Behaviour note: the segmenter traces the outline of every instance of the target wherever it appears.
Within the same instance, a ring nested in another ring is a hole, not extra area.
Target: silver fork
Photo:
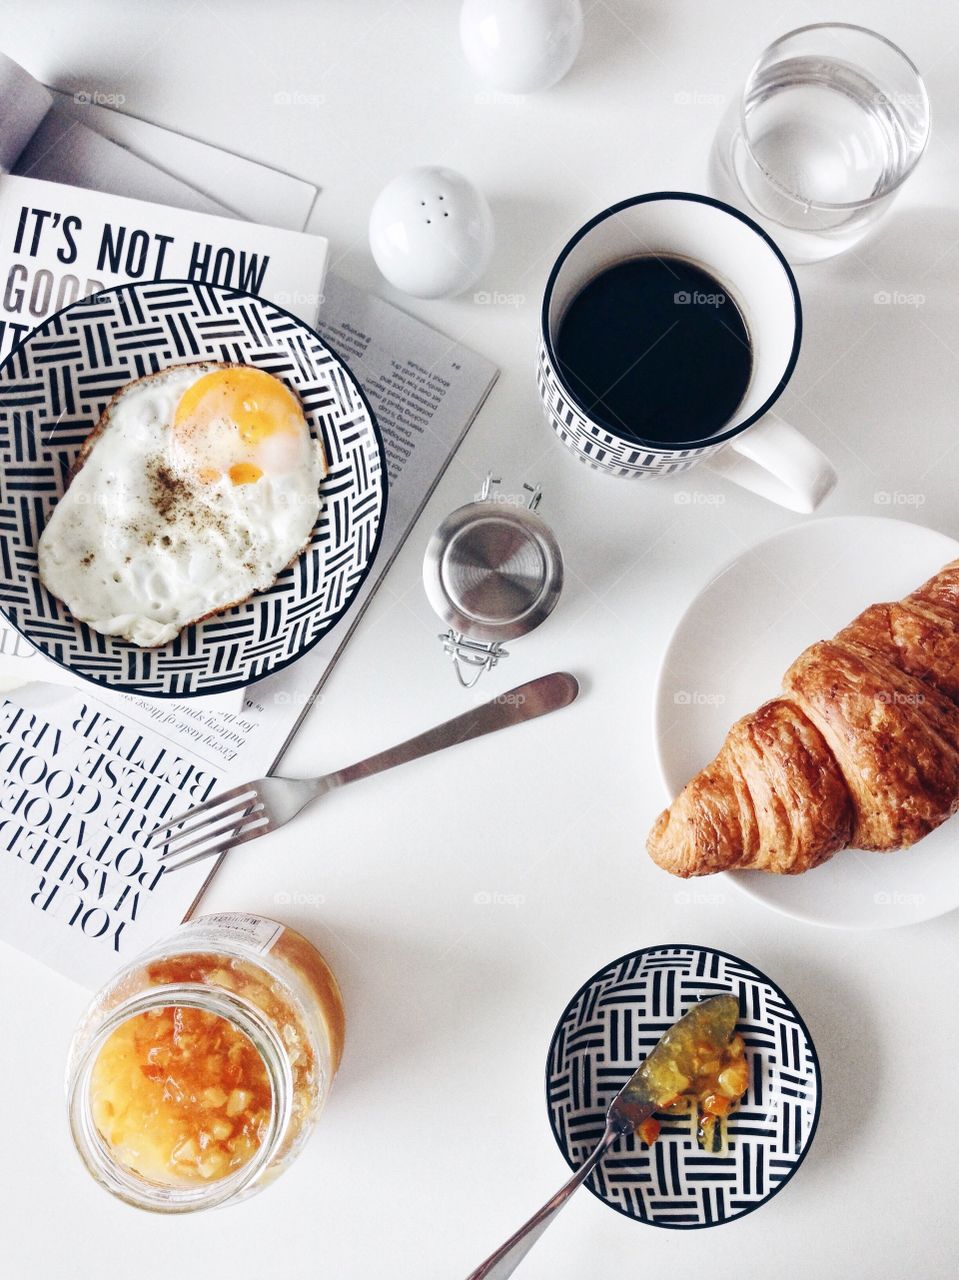
[[[457,744],[548,713],[569,705],[580,691],[577,681],[570,673],[556,672],[523,684],[478,707],[391,748],[331,774],[312,779],[263,778],[232,788],[158,825],[147,838],[150,845],[160,840],[165,847],[159,858],[166,860],[169,870],[178,870],[204,858],[217,856],[235,846],[273,832],[294,817],[308,803],[335,788]]]

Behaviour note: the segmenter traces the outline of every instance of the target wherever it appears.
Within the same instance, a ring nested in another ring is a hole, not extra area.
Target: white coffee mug
[[[679,192],[659,192],[628,199],[598,214],[570,239],[554,265],[545,289],[537,379],[548,421],[562,440],[584,461],[595,468],[625,477],[672,474],[708,460],[709,468],[753,492],[797,512],[811,513],[832,489],[838,477],[828,458],[799,432],[769,412],[787,385],[798,358],[802,328],[801,305],[795,278],[777,245],[757,224],[736,209],[703,195]],[[668,444],[618,434],[589,414],[566,381],[555,349],[556,335],[569,304],[592,279],[618,262],[645,255],[682,257],[696,263],[717,279],[742,312],[750,337],[753,361],[750,383],[732,419],[704,439]]]

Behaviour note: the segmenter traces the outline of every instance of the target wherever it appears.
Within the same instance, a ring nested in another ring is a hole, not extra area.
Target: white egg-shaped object
[[[575,62],[583,40],[583,14],[580,0],[464,0],[460,16],[460,39],[465,56],[478,77],[491,88],[512,93],[530,93],[549,88],[563,78]]]
[[[491,258],[494,240],[493,216],[483,194],[462,175],[448,168],[428,166],[411,169],[397,176],[382,190],[373,206],[369,226],[370,247],[376,264],[386,279],[401,291],[421,298],[436,298],[461,293],[479,279]]]

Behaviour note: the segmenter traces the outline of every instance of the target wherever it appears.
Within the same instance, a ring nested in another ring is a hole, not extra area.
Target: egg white
[[[320,485],[325,469],[322,447],[305,432],[297,448],[296,466],[264,474],[254,483],[235,485],[225,476],[213,483],[200,483],[184,466],[171,438],[175,407],[186,388],[219,365],[209,363],[175,367],[133,382],[117,393],[81,454],[80,465],[47,522],[38,546],[39,574],[45,587],[67,605],[73,615],[100,633],[122,637],[143,648],[166,644],[187,625],[265,590],[308,543],[321,509]]]

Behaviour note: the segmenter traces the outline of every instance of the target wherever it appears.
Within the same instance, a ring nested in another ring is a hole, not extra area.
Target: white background
[[[404,304],[500,363],[504,374],[288,756],[288,773],[334,768],[454,713],[468,703],[441,656],[418,576],[426,539],[443,514],[473,496],[491,465],[511,490],[536,480],[568,561],[567,588],[556,614],[485,683],[485,697],[555,667],[575,671],[585,691],[574,709],[329,797],[281,835],[233,855],[207,899],[210,909],[242,908],[280,916],[316,940],[340,976],[349,1012],[348,1054],[320,1129],[294,1169],[248,1205],[186,1219],[155,1219],[114,1203],[85,1176],[69,1144],[62,1103],[62,1062],[86,994],[16,953],[2,949],[1,1236],[5,1274],[16,1277],[437,1277],[463,1277],[566,1177],[547,1124],[541,1076],[550,1033],[568,998],[593,971],[623,952],[657,942],[697,942],[736,952],[772,976],[798,1004],[818,1046],[826,1087],[819,1134],[803,1169],[776,1200],[739,1223],[685,1235],[632,1224],[582,1191],[522,1265],[525,1279],[675,1273],[687,1276],[939,1277],[954,1274],[959,1228],[956,1210],[956,916],[894,932],[836,933],[775,916],[719,880],[688,889],[651,866],[642,848],[646,830],[664,801],[654,759],[650,704],[659,657],[686,602],[728,557],[797,519],[708,475],[635,483],[600,477],[574,461],[541,423],[532,373],[540,294],[550,263],[571,231],[606,204],[647,189],[701,189],[721,96],[735,94],[757,52],[786,29],[829,18],[867,23],[903,45],[926,75],[935,116],[933,146],[881,230],[852,255],[799,271],[807,333],[782,413],[832,455],[842,479],[822,511],[913,518],[959,536],[955,386],[959,365],[957,10],[935,3],[639,3],[587,0],[587,40],[577,67],[556,90],[517,102],[485,97],[460,58],[454,1],[47,3],[0,4],[1,47],[39,76],[67,90],[123,94],[125,110],[286,168],[323,186],[310,227],[331,237],[333,267],[364,286],[380,287],[364,241],[368,210],[381,185],[407,165],[442,162],[462,169],[488,193],[498,223],[498,250],[481,287],[513,301]],[[879,290],[925,295],[921,306],[876,306]],[[519,899],[513,905],[476,902],[478,893]]]

